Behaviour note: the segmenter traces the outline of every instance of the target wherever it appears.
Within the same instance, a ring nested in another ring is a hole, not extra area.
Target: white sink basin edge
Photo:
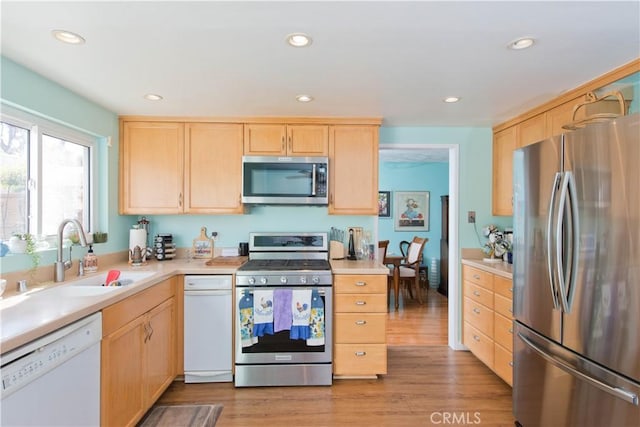
[[[109,286],[111,287],[104,286],[106,283],[107,272],[103,272],[98,274],[89,276],[69,282],[69,285],[75,287],[90,287],[113,288],[119,288],[116,286]],[[148,278],[156,273],[152,271],[122,271],[117,281],[123,286],[129,285],[136,282]]]

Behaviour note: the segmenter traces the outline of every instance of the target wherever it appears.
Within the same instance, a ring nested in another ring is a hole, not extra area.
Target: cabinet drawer
[[[464,296],[489,308],[493,310],[493,303],[494,305],[493,296],[493,292],[466,280],[464,283]]]
[[[495,345],[494,352],[494,372],[510,385],[512,385],[513,379],[513,356],[511,352],[505,349],[499,345]]]
[[[335,316],[335,343],[367,343],[384,344],[386,341],[386,313],[382,314],[366,314],[344,313],[337,313]]]
[[[462,268],[463,272],[463,279],[474,283],[487,289],[493,290],[493,282],[494,274],[463,264]]]
[[[502,346],[507,350],[512,351],[513,345],[513,321],[497,313],[494,313],[494,341]]]
[[[336,344],[334,351],[334,363],[333,370],[335,375],[350,375],[357,376],[383,374],[387,374],[387,349],[385,344]]]
[[[494,276],[494,293],[504,296],[509,299],[513,299],[513,287],[512,280],[499,276]]]
[[[494,297],[494,310],[498,313],[510,319],[514,318],[513,317],[513,305],[512,300],[504,297],[500,295],[496,294]]]
[[[490,368],[493,368],[494,350],[494,341],[465,321],[464,323],[463,330],[464,344],[471,350],[473,354]]]
[[[494,311],[466,297],[464,299],[464,320],[468,322],[486,335],[491,338],[493,337],[493,323]]]
[[[343,293],[380,293],[386,295],[387,287],[387,275],[334,275],[334,289],[336,294]]]
[[[384,294],[337,294],[334,300],[335,313],[363,313],[368,312],[387,313],[387,296]]]

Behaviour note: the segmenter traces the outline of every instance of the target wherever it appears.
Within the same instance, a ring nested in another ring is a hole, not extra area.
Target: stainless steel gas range
[[[249,252],[249,261],[239,268],[236,274],[235,331],[236,336],[235,367],[235,387],[254,386],[332,385],[332,276],[328,258],[328,233],[250,233]]]

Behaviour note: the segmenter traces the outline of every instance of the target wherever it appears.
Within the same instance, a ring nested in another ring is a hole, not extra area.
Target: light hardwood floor
[[[468,352],[454,351],[447,347],[447,300],[435,291],[429,291],[428,301],[422,306],[411,300],[405,302],[401,296],[399,311],[390,310],[388,320],[388,374],[376,380],[335,380],[332,387],[290,387],[234,388],[232,383],[212,384],[185,384],[179,381],[173,383],[157,403],[164,404],[199,403],[217,403],[225,406],[216,426],[409,426],[454,425],[513,426],[511,399],[511,388]]]

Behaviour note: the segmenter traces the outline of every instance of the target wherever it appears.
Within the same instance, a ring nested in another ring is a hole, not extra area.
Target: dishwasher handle
[[[187,296],[222,296],[229,295],[233,294],[231,289],[227,289],[225,290],[185,290],[184,295]]]

